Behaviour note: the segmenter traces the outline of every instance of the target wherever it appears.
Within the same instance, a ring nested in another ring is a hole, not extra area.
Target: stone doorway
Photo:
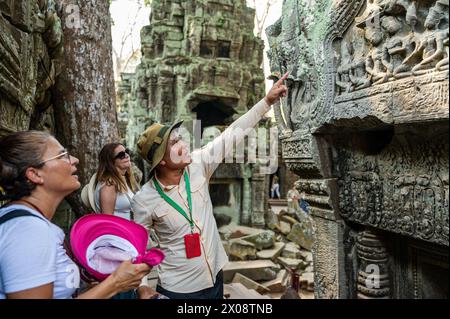
[[[202,102],[195,107],[191,110],[196,114],[197,125],[201,125],[201,129],[202,137],[205,128],[215,126],[222,127],[231,123],[232,121],[231,117],[236,113],[233,108],[233,107],[225,105],[225,104],[217,100],[212,100],[214,101]],[[197,126],[195,129],[198,130]]]
[[[242,181],[238,179],[213,179],[209,187],[211,199],[215,214],[225,215],[231,218],[231,222],[238,224],[240,223],[242,207]]]

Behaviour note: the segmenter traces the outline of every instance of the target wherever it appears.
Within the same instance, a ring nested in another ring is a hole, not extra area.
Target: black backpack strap
[[[20,210],[14,210],[8,213],[1,217],[0,218],[0,225],[12,219],[19,217],[29,216],[38,218],[43,220],[42,218],[25,210],[22,210],[18,209]]]

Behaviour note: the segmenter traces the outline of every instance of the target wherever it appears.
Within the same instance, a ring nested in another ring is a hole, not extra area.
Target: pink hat
[[[144,263],[153,266],[160,264],[165,257],[163,252],[157,248],[153,248],[147,251],[148,234],[145,228],[133,222],[120,217],[104,214],[90,214],[82,217],[73,225],[70,236],[71,247],[74,256],[79,264],[86,269],[87,272],[98,280],[105,280],[124,260],[132,260],[133,264]]]

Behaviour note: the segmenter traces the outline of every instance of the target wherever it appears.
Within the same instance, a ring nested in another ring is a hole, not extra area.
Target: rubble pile
[[[260,229],[237,225],[233,223],[219,228],[219,232],[230,261],[224,268],[224,275],[225,291],[238,293],[241,298],[252,296],[251,298],[263,297],[277,298],[281,296],[291,284],[291,279],[293,271],[299,275],[299,289],[311,294],[314,290],[313,260],[311,251],[313,240],[313,232],[311,218],[303,212],[288,213],[284,210],[277,214],[269,210],[265,215],[266,229]]]

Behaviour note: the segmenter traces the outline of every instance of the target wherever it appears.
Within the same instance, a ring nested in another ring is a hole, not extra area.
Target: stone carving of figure
[[[359,27],[361,24],[365,24],[366,21],[374,17],[375,16],[379,15],[382,9],[381,5],[379,4],[379,0],[367,0],[367,3],[365,11],[363,12],[361,16],[355,18],[356,25]]]
[[[189,23],[188,40],[189,38],[188,44],[189,42],[189,54],[192,56],[198,56],[200,51],[200,42],[201,36],[199,33],[195,20],[191,20]]]
[[[349,76],[351,81],[353,85],[354,90],[357,90],[369,87],[371,83],[366,70],[365,53],[364,40],[363,36],[356,32],[359,29],[355,29],[354,36],[349,40],[353,47],[353,62],[351,66]]]
[[[425,31],[420,38],[420,40],[414,51],[405,59],[404,63],[411,63],[419,59],[420,62],[413,67],[412,71],[414,75],[419,75],[425,73],[429,70],[437,67],[438,63],[440,68],[445,68],[445,57],[446,54],[445,43],[448,43],[449,32],[448,29],[439,29],[439,25],[442,19],[444,19],[448,8],[448,0],[438,0],[429,10],[427,17],[424,23]],[[439,63],[443,61],[444,63]]]
[[[446,56],[446,57],[441,60],[441,61],[437,63],[436,68],[439,71],[449,70],[449,38],[447,37],[444,41]]]
[[[394,14],[399,13],[395,10],[399,7],[402,8],[406,11],[405,19],[407,24],[414,28],[417,23],[418,19],[417,14],[417,7],[416,0],[383,0],[380,4],[380,6],[385,13],[390,13]]]
[[[402,28],[402,23],[398,18],[391,16],[384,16],[381,21],[382,27],[390,37],[385,42],[383,48],[383,64],[386,68],[388,77],[392,78],[393,77],[397,79],[409,76],[413,73],[410,73],[411,67],[403,63],[403,61],[408,53],[409,47],[412,39],[412,35],[406,36],[399,35],[399,32]]]
[[[270,69],[273,74],[278,73],[280,76],[282,71],[280,67],[280,62],[279,41],[280,41],[279,37],[282,31],[282,20],[280,19],[266,29],[266,34],[268,38],[270,49],[268,53],[270,60]]]
[[[378,84],[386,82],[388,79],[387,73],[385,72],[383,62],[382,64],[383,55],[382,42],[383,38],[383,34],[380,27],[372,26],[366,26],[365,31],[365,37],[371,45],[371,50],[369,54],[366,59],[366,71],[370,74],[371,82],[374,84]]]
[[[344,40],[341,43],[341,49],[339,57],[340,61],[340,64],[337,69],[336,78],[336,84],[339,89],[338,95],[340,93],[348,93],[353,91],[353,85],[350,80],[351,60],[352,59],[350,51],[351,51],[351,44]]]
[[[369,78],[367,78],[366,65],[364,60],[358,60],[353,63],[351,67],[351,71],[349,75],[355,90],[357,90],[369,87],[371,83]]]

